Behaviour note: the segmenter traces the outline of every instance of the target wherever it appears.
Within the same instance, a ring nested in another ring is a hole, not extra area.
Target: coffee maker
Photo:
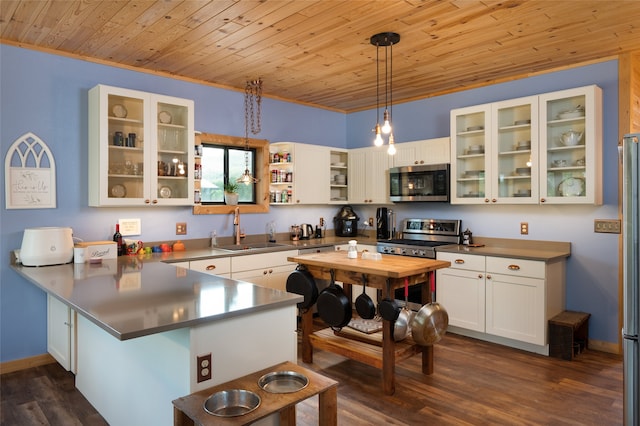
[[[394,238],[395,228],[395,214],[392,210],[385,207],[378,207],[376,213],[376,236],[378,240],[386,240]]]
[[[357,236],[358,217],[353,210],[351,206],[347,205],[342,207],[334,219],[335,229],[335,235],[343,237],[353,237]]]

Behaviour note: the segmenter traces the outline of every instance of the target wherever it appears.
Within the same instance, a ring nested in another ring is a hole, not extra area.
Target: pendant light
[[[259,179],[252,176],[249,167],[249,121],[251,124],[251,132],[255,135],[261,131],[261,106],[262,84],[262,79],[246,81],[244,100],[245,124],[245,171],[235,182],[247,185],[259,182]]]
[[[400,39],[400,35],[392,32],[383,32],[371,36],[370,43],[376,47],[376,112],[377,118],[374,130],[375,134],[374,144],[377,146],[382,146],[384,142],[382,138],[382,134],[389,134],[389,143],[388,154],[393,156],[396,152],[394,142],[392,119],[392,84],[393,62],[393,56],[392,51],[393,45],[399,43]],[[379,122],[379,93],[380,89],[379,66],[379,49],[381,46],[385,48],[385,74],[384,78],[385,100],[385,107],[383,115],[383,125],[381,126]]]

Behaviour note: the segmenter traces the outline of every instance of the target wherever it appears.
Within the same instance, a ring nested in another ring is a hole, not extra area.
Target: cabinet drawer
[[[288,250],[286,251],[282,251],[248,255],[232,257],[231,262],[233,272],[252,270],[275,266],[284,265],[292,262],[287,261],[287,257],[297,256],[298,252],[297,250]]]
[[[219,258],[214,258],[191,261],[190,264],[190,269],[195,271],[202,272],[215,275],[228,274],[231,269],[231,262],[230,257],[223,257]]]
[[[536,261],[513,258],[492,257],[486,256],[486,269],[487,273],[495,273],[508,275],[521,276],[545,279],[545,263],[540,261]]]
[[[440,260],[449,261],[451,264],[450,268],[455,269],[460,269],[480,271],[485,271],[485,256],[465,254],[456,253],[438,252],[437,255],[437,259]]]

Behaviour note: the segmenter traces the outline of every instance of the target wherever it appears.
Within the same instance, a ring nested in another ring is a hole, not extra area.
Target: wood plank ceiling
[[[350,1],[334,0],[261,0],[172,1],[2,0],[0,4],[0,39],[3,43],[48,51],[125,67],[170,75],[229,88],[243,89],[246,81],[262,77],[265,95],[347,112],[370,108],[376,105],[376,49],[369,41],[371,35],[384,31],[398,32],[402,39],[393,49],[393,102],[407,101],[474,87],[493,81],[502,81],[554,69],[610,58],[622,53],[640,49],[640,5],[637,1],[513,0],[498,1],[452,0],[447,1],[419,0]]]

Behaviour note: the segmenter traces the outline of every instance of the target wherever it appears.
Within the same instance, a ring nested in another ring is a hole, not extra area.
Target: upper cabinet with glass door
[[[491,127],[491,104],[475,106],[451,110],[451,203],[484,204],[490,188],[491,177],[486,175],[491,171],[491,145],[490,141]]]
[[[89,91],[89,206],[98,206],[189,205],[193,204],[194,187],[193,172],[194,149],[193,110],[193,101],[114,87],[99,85]]]
[[[544,94],[539,97],[541,123],[540,128],[540,171],[541,177],[540,202],[550,204],[602,204],[602,91],[598,86],[594,85]]]
[[[537,157],[538,147],[538,98],[534,96],[505,101],[492,104],[492,119],[493,123],[491,137],[492,145],[491,202],[515,204],[538,203],[538,161]]]

